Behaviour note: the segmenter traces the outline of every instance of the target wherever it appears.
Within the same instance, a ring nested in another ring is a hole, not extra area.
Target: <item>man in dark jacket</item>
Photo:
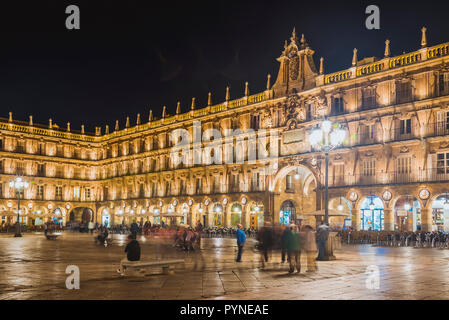
[[[301,248],[301,239],[298,230],[297,226],[291,223],[290,228],[290,233],[288,234],[287,241],[288,261],[290,266],[289,273],[293,273],[296,267],[297,272],[300,273],[301,265],[300,266]]]
[[[125,248],[125,252],[127,255],[126,259],[121,260],[120,267],[117,271],[119,273],[123,275],[124,270],[123,263],[131,261],[139,261],[141,253],[140,246],[138,242],[133,236],[134,235],[129,235],[128,238],[128,243],[126,247]]]

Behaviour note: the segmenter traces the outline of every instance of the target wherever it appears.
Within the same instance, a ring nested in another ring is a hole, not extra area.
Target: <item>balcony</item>
[[[425,170],[421,169],[417,169],[410,173],[400,173],[396,171],[390,172],[378,172],[374,175],[369,176],[361,175],[353,175],[331,176],[329,178],[329,187],[337,188],[342,187],[362,186],[383,185],[400,184],[421,183],[425,182],[429,183],[436,182],[449,182],[449,172],[445,173],[440,169],[433,168]]]

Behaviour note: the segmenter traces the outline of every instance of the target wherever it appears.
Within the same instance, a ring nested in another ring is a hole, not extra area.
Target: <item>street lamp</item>
[[[345,141],[346,135],[346,131],[342,129],[340,123],[332,123],[330,120],[326,119],[322,121],[321,126],[318,126],[310,132],[308,137],[310,143],[313,148],[319,150],[324,151],[325,155],[325,222],[327,225],[329,221],[328,202],[328,168],[329,162],[328,158],[329,152],[337,147]]]
[[[17,219],[15,233],[14,237],[22,237],[20,229],[20,199],[21,195],[25,189],[27,189],[29,185],[27,181],[25,181],[19,176],[9,182],[9,184],[10,188],[14,188],[16,191],[18,199],[18,206]]]

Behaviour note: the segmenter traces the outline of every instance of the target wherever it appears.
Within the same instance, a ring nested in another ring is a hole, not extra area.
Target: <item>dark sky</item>
[[[106,1],[102,0],[36,1],[19,1],[0,7],[0,117],[6,117],[11,110],[15,119],[27,121],[29,113],[33,115],[36,122],[47,124],[49,116],[62,128],[70,120],[73,129],[79,129],[83,122],[89,132],[95,126],[114,125],[117,118],[123,128],[126,115],[130,115],[132,125],[138,112],[146,122],[150,107],[158,117],[164,104],[170,113],[175,113],[177,100],[181,101],[183,111],[189,111],[191,98],[196,97],[198,107],[206,105],[208,92],[212,91],[213,103],[224,101],[226,85],[231,86],[231,99],[243,96],[244,81],[249,81],[251,93],[264,91],[267,73],[271,73],[273,83],[277,75],[278,66],[276,59],[282,51],[284,40],[289,39],[294,25],[299,35],[303,32],[314,51],[317,65],[320,57],[324,56],[326,74],[350,67],[353,47],[359,48],[359,58],[370,56],[383,57],[385,39],[390,39],[392,56],[419,49],[421,26],[427,26],[429,46],[449,41],[449,24],[447,20],[449,1],[364,1],[239,1],[211,0],[207,2],[186,1]],[[79,5],[81,12],[81,30],[66,30],[65,25],[65,7],[71,4]],[[365,9],[370,3],[380,6],[381,30],[366,30],[365,25]]]

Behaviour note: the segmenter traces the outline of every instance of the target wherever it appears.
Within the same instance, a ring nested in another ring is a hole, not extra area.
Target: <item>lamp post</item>
[[[337,147],[344,142],[346,135],[346,131],[342,129],[340,123],[332,123],[330,120],[326,119],[322,121],[322,123],[312,130],[310,132],[308,137],[310,143],[313,148],[319,150],[324,151],[325,155],[325,223],[328,224],[329,223],[328,200],[328,175],[329,159],[328,161],[329,152]]]
[[[16,191],[18,199],[18,206],[17,219],[15,233],[14,237],[22,237],[21,233],[20,220],[20,198],[23,191],[28,188],[29,185],[27,181],[25,181],[19,176],[9,182],[9,184],[10,188],[14,188]]]

